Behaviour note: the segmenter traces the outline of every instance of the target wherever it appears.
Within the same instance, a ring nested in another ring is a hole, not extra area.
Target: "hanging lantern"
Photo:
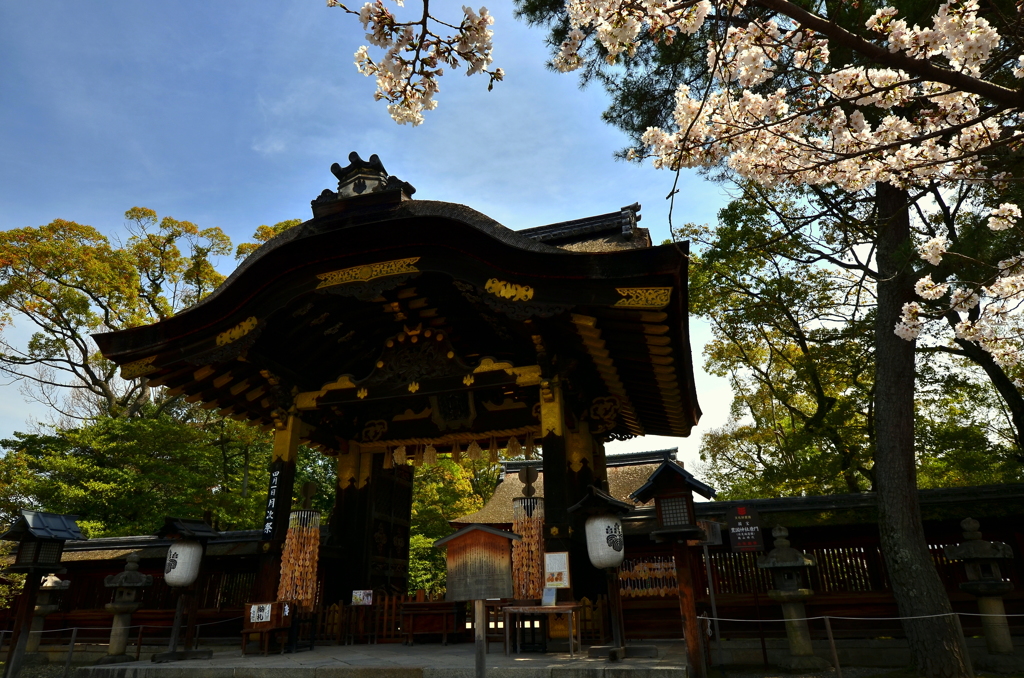
[[[186,540],[174,541],[168,548],[167,557],[165,565],[165,581],[168,586],[177,587],[185,587],[191,585],[197,578],[203,553],[203,545],[196,541]]]
[[[586,521],[585,528],[588,553],[591,563],[598,568],[616,568],[622,563],[624,556],[624,544],[621,521],[618,516],[611,514],[602,514],[589,517]]]

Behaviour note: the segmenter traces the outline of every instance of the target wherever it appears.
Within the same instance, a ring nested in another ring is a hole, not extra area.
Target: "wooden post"
[[[544,535],[546,552],[570,551],[568,503],[566,493],[567,476],[568,472],[564,414],[561,386],[557,380],[542,381],[540,388],[541,424],[541,437],[543,449],[543,481],[545,493],[545,514]]]
[[[687,658],[690,670],[700,678],[706,678],[702,671],[700,631],[697,619],[694,588],[690,564],[689,552],[685,542],[675,541],[673,549],[678,584],[680,609],[685,640],[687,648]]]
[[[20,671],[31,628],[34,610],[41,578],[38,573],[30,570],[26,575],[22,597],[22,604],[14,634],[12,638],[5,669],[4,678],[17,678]]]
[[[485,605],[485,600],[473,600],[474,610],[475,661],[476,673],[476,678],[484,678],[486,671],[486,660],[485,656],[486,650],[487,617]]]
[[[258,575],[254,587],[254,596],[258,602],[275,601],[280,577],[280,566],[281,548],[286,537],[290,513],[297,457],[299,435],[302,424],[296,415],[289,415],[283,428],[276,430],[271,463],[271,494],[268,498],[264,526],[264,538],[261,544],[261,552]],[[276,484],[273,478],[276,472]]]

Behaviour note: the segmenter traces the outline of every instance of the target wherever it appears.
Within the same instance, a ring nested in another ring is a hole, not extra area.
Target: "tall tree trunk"
[[[880,543],[895,598],[901,617],[918,617],[949,614],[951,607],[944,585],[939,577],[925,539],[917,493],[914,438],[915,344],[894,334],[904,304],[914,299],[914,283],[909,262],[911,256],[908,193],[881,182],[876,186],[877,230],[878,300],[876,326],[875,430],[876,438],[875,473],[878,501]],[[903,625],[917,669],[923,676],[950,678],[970,675],[956,620],[946,616],[904,620]]]

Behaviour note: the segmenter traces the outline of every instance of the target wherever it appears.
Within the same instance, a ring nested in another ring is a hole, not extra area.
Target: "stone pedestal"
[[[141,588],[152,584],[152,575],[141,575],[138,571],[139,555],[132,553],[127,556],[124,572],[106,577],[105,586],[115,588],[114,601],[105,605],[105,610],[113,614],[112,626],[107,656],[101,659],[97,664],[106,664],[133,661],[126,654],[132,613],[138,610],[142,602],[136,602],[137,594]]]
[[[780,663],[781,667],[790,670],[820,670],[830,667],[829,662],[815,655],[813,650],[806,616],[805,601],[814,595],[813,590],[803,587],[805,569],[815,565],[814,559],[790,546],[787,528],[779,526],[773,529],[774,548],[765,556],[759,558],[757,564],[759,568],[770,569],[776,588],[768,592],[771,599],[781,603],[791,655]]]
[[[57,596],[70,586],[70,581],[63,581],[51,574],[43,578],[36,604],[33,609],[33,616],[31,629],[25,650],[28,654],[37,652],[42,639],[42,633],[44,628],[46,616],[58,611]]]
[[[1007,673],[1016,673],[1024,671],[1024,661],[1015,656],[1013,644],[1005,614],[1003,596],[1014,589],[1013,583],[1002,579],[999,562],[1013,557],[1012,549],[1006,543],[983,541],[978,521],[968,518],[961,522],[964,538],[962,543],[944,546],[944,552],[948,559],[964,562],[968,581],[960,584],[961,589],[977,597],[988,654],[974,662],[975,666],[984,670]]]

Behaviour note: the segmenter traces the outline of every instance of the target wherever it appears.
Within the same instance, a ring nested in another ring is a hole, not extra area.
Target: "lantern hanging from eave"
[[[585,533],[589,558],[593,566],[600,569],[617,568],[624,559],[624,540],[620,516],[629,512],[633,508],[630,504],[616,499],[605,491],[594,485],[590,485],[582,499],[569,509],[569,513],[585,516]]]
[[[186,587],[194,583],[198,575],[203,553],[203,546],[198,541],[186,540],[173,541],[168,549],[164,572],[166,585],[173,587]]]
[[[593,566],[599,568],[618,568],[624,558],[624,544],[621,521],[619,516],[612,514],[592,515],[586,520],[585,527],[588,555]]]

